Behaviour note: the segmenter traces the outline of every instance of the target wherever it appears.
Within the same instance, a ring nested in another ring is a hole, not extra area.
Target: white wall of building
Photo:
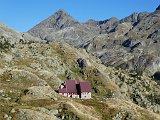
[[[84,92],[82,93],[81,94],[81,99],[91,99],[91,92]]]

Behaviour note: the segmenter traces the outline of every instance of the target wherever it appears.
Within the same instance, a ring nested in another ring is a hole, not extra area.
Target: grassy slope
[[[0,75],[0,82],[1,90],[5,91],[1,93],[0,102],[0,119],[4,119],[3,117],[5,113],[11,116],[16,120],[18,119],[15,113],[10,113],[10,110],[13,108],[17,110],[20,109],[31,109],[37,111],[36,108],[39,107],[43,107],[49,109],[63,109],[59,114],[64,115],[69,117],[66,119],[72,119],[72,117],[76,115],[77,119],[98,119],[96,120],[105,119],[111,119],[119,113],[124,113],[121,115],[123,119],[129,114],[135,115],[135,118],[150,120],[159,119],[159,115],[148,111],[144,109],[139,107],[133,103],[124,101],[117,98],[113,99],[103,99],[112,97],[112,93],[119,94],[120,89],[115,80],[117,76],[114,68],[108,68],[102,65],[99,60],[88,54],[82,49],[77,49],[70,46],[66,44],[56,43],[45,44],[43,43],[32,43],[30,44],[16,44],[15,47],[10,50],[6,53],[3,52],[0,54],[2,59],[0,59],[0,71],[4,71]],[[89,100],[84,100],[72,99],[63,97],[56,94],[58,100],[53,100],[49,98],[45,98],[43,99],[36,96],[25,95],[24,92],[28,87],[35,86],[41,86],[45,82],[49,85],[55,90],[63,80],[67,79],[66,72],[67,71],[72,75],[73,79],[77,79],[81,80],[88,79],[91,83],[92,87],[96,87],[96,92],[94,89],[92,93],[93,99]],[[91,65],[84,68],[83,69],[77,66],[76,62],[78,58],[82,58],[88,61]],[[9,100],[5,100],[4,98],[10,98]],[[134,107],[129,107],[132,103]]]

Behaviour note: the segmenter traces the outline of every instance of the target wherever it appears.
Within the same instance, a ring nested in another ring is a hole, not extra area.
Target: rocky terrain
[[[75,20],[63,10],[59,11],[52,16],[42,22],[32,29],[27,33],[20,33],[13,30],[0,22],[0,87],[0,120],[160,120],[160,94],[159,49],[159,6],[154,13],[135,13],[130,16],[120,20],[113,18],[102,21],[89,20],[87,23],[81,23]],[[69,98],[59,95],[56,91],[59,87],[66,79],[77,79],[81,81],[90,81],[92,89],[92,99],[86,100]]]
[[[160,26],[160,22],[159,6],[155,11],[151,13],[145,12],[138,13],[134,13],[127,17],[120,20],[114,17],[103,21],[90,20],[85,23],[78,22],[67,13],[63,10],[59,11],[31,29],[27,32],[32,35],[48,41],[59,41],[64,42],[77,47],[84,48],[90,53],[100,59],[106,66],[110,66],[119,67],[123,69],[127,69],[131,71],[142,72],[146,72],[149,76],[153,76],[159,69],[159,61],[160,63],[159,56],[160,58],[159,51],[159,47],[160,29],[159,31]]]

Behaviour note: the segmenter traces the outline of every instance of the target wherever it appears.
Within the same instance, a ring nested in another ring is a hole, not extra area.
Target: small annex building
[[[89,99],[91,98],[91,87],[89,82],[88,81],[82,82],[81,82],[78,80],[67,80],[63,83],[65,84],[62,84],[58,90],[58,93],[65,96],[74,98]]]

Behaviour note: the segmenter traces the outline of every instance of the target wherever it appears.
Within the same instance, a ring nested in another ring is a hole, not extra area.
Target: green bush
[[[7,40],[3,40],[5,41],[0,41],[0,48],[1,52],[2,50],[6,50],[5,51],[10,49],[13,45],[11,45],[11,43]]]

